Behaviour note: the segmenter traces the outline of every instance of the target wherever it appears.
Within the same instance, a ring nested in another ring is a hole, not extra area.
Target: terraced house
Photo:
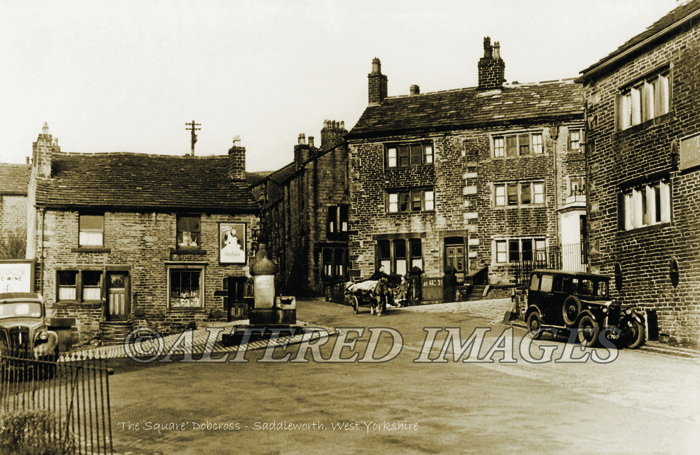
[[[458,281],[472,281],[479,277],[492,284],[512,284],[535,264],[578,269],[585,268],[585,258],[581,253],[581,244],[585,237],[585,177],[583,97],[581,87],[570,80],[525,84],[505,84],[505,63],[500,54],[500,45],[485,38],[484,55],[478,63],[478,87],[421,94],[418,86],[411,86],[409,96],[388,96],[388,77],[382,73],[379,59],[373,60],[368,89],[369,105],[348,135],[350,174],[351,213],[350,272],[355,279],[366,278],[383,265],[388,274],[403,275],[414,267],[420,268],[426,277],[442,277],[449,265],[455,269]],[[562,247],[571,250],[567,264],[563,264]]]
[[[78,154],[61,152],[46,125],[34,145],[29,197],[28,258],[36,260],[37,291],[43,294],[51,318],[70,321],[82,343],[98,335],[107,336],[127,332],[134,325],[147,325],[163,331],[205,321],[224,321],[234,316],[232,305],[243,298],[246,270],[253,242],[253,231],[258,229],[259,209],[246,182],[245,149],[234,143],[227,156],[173,156],[124,153]]]
[[[279,279],[282,292],[289,295],[322,295],[330,283],[346,280],[347,276],[349,221],[349,192],[347,172],[347,153],[344,138],[347,133],[343,122],[326,120],[321,131],[321,142],[317,148],[313,135],[307,138],[303,132],[294,146],[294,161],[252,185],[252,190],[261,207],[262,231],[267,243],[269,255],[279,263]]]
[[[629,40],[612,53],[583,71],[579,81],[584,84],[587,107],[589,174],[589,197],[591,253],[590,260],[592,269],[615,277],[615,295],[623,304],[636,306],[649,311],[649,333],[652,338],[658,335],[672,340],[697,344],[700,338],[700,162],[700,0],[684,3],[660,19],[645,31]]]

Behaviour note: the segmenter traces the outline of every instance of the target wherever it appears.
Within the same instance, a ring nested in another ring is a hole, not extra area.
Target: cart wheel
[[[353,296],[353,306],[355,314],[358,314],[359,312],[359,304],[358,297],[354,295]]]

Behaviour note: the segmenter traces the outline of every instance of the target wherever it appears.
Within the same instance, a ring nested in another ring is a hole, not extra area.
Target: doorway
[[[130,314],[129,281],[129,276],[127,272],[110,272],[107,276],[107,306],[106,317],[107,321],[127,321]]]

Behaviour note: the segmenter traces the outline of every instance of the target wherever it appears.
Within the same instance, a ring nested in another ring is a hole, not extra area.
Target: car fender
[[[577,325],[583,316],[586,315],[590,316],[594,321],[600,323],[602,319],[598,316],[594,312],[587,308],[580,312],[580,313],[577,319],[576,324]]]
[[[48,337],[46,342],[40,344],[34,348],[34,352],[35,358],[47,356],[52,354],[55,352],[58,345],[58,335],[52,331],[47,331]]]
[[[539,314],[540,318],[542,318],[542,312],[537,305],[531,305],[527,308],[525,316],[525,320],[527,320],[527,318],[531,313],[536,312]]]

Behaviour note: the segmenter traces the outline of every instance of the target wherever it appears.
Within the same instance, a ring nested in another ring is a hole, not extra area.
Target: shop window
[[[386,148],[386,164],[387,168],[407,167],[421,165],[432,165],[434,160],[433,146],[432,143],[411,143],[413,144],[395,145],[391,145]]]
[[[168,276],[169,281],[168,285],[169,289],[169,307],[172,309],[178,309],[203,308],[203,295],[202,291],[203,285],[203,268],[170,268]]]
[[[79,217],[79,246],[103,246],[104,228],[104,215],[88,214],[81,214]]]
[[[621,89],[617,104],[618,124],[618,129],[623,130],[646,121],[665,114],[669,112],[670,103],[669,70],[642,79]]]
[[[63,301],[86,302],[102,302],[103,276],[103,271],[75,270],[64,270],[57,272],[58,293],[57,298],[59,302]]]
[[[648,184],[629,189],[623,193],[624,205],[623,209],[624,217],[624,230],[630,230],[653,225],[670,222],[671,215],[670,206],[671,202],[670,193],[670,183],[662,181]]]
[[[199,215],[193,216],[190,215],[186,216],[177,216],[177,246],[181,248],[196,247],[200,247],[200,236],[201,232],[200,219]]]
[[[416,267],[424,271],[423,264],[422,243],[421,239],[410,239],[409,242],[410,248],[411,264],[411,268]]]

